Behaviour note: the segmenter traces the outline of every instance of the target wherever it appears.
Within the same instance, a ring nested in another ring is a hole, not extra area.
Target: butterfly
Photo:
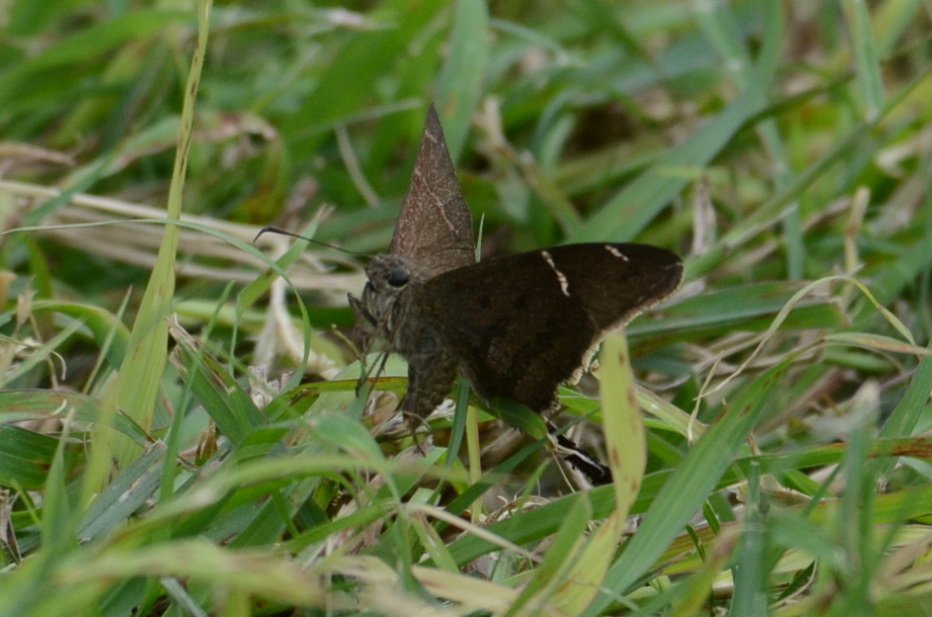
[[[408,390],[401,409],[415,418],[424,418],[446,398],[458,374],[464,375],[480,398],[488,401],[502,397],[542,412],[555,408],[557,386],[578,374],[585,359],[607,330],[623,325],[646,308],[663,300],[679,286],[683,272],[682,261],[672,252],[653,246],[629,243],[592,243],[563,245],[476,262],[471,213],[461,192],[436,109],[430,105],[408,192],[397,220],[388,253],[375,256],[364,269],[368,280],[360,298],[350,297],[351,306],[370,336],[386,341],[388,351],[399,353],[408,363]]]

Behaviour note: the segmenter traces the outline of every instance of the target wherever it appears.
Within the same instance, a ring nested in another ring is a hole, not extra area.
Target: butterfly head
[[[374,257],[365,268],[368,280],[364,288],[360,304],[368,321],[383,335],[392,332],[398,319],[402,304],[397,300],[413,283],[418,283],[418,277],[404,258],[396,255],[387,254]]]

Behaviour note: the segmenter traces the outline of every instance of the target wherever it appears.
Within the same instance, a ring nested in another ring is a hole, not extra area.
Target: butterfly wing
[[[411,264],[415,264],[420,275],[427,279],[443,272],[475,263],[475,258],[471,215],[460,189],[437,112],[432,104],[428,111],[422,140],[405,201],[395,227],[390,249],[390,253],[406,258]]]
[[[607,329],[622,324],[675,291],[682,277],[682,262],[672,253],[652,246],[633,244],[576,244],[504,257],[449,271],[426,282],[420,291],[420,302],[445,347],[456,355],[478,394],[485,398],[506,397],[540,411],[550,407],[557,386],[578,370],[584,355]]]

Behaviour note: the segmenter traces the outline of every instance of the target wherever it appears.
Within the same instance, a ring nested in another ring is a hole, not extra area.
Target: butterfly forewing
[[[407,194],[392,238],[391,253],[405,258],[417,267],[419,275],[426,279],[443,272],[475,263],[472,221],[470,213],[457,181],[454,166],[448,151],[440,122],[435,109],[432,105],[428,111],[423,137]]]
[[[675,290],[682,276],[682,262],[672,253],[655,247],[633,244],[579,244],[503,257],[449,271],[428,281],[418,292],[418,299],[444,347],[456,355],[477,392],[485,398],[507,397],[539,411],[551,406],[556,388],[577,370],[584,356],[606,329],[622,324],[647,307],[658,302]]]

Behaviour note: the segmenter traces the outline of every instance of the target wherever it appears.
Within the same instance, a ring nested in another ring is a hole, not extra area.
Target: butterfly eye
[[[409,272],[404,268],[394,268],[389,274],[387,281],[390,286],[395,287],[403,287],[409,280]]]

